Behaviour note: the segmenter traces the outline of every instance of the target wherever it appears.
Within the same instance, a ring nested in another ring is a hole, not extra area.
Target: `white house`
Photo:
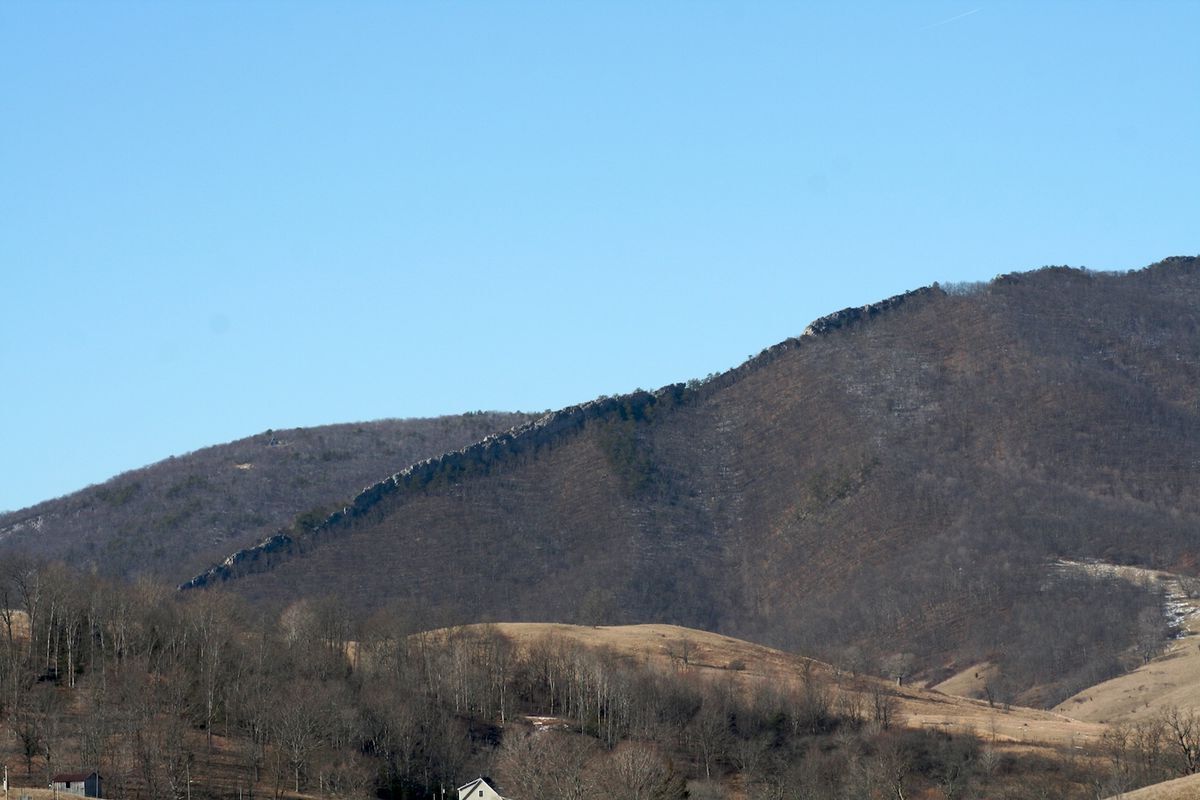
[[[502,796],[493,789],[484,778],[481,777],[463,786],[458,788],[458,800],[506,800]]]

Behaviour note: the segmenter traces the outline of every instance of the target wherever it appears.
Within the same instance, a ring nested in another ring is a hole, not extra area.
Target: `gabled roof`
[[[480,786],[486,786],[499,797],[500,794],[490,782],[483,777],[480,777],[460,787],[456,790],[460,798],[469,796]]]
[[[479,784],[484,782],[482,777],[458,787],[457,791],[461,797],[464,790],[471,791]]]
[[[65,773],[55,774],[52,778],[52,783],[82,782],[90,779],[94,776],[101,777],[95,770],[90,772]]]

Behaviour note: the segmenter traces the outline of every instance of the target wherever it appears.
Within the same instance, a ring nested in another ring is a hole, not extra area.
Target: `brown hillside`
[[[877,661],[916,652],[931,666],[942,657],[964,664],[997,655],[1004,666],[1001,697],[1040,684],[1047,704],[1120,670],[1138,611],[1154,604],[1143,590],[1099,577],[1052,575],[1047,564],[1062,555],[1185,567],[1196,563],[1195,526],[1200,514],[1198,388],[1200,384],[1200,260],[1179,257],[1127,275],[1049,268],[950,293],[934,288],[831,316],[731,372],[709,381],[595,402],[552,414],[535,424],[402,472],[365,492],[311,535],[281,537],[197,578],[193,585],[229,578],[247,597],[278,603],[334,590],[360,609],[395,603],[438,611],[437,621],[573,619],[588,622],[670,622],[743,635],[830,657]]]
[[[235,549],[252,545],[284,527],[311,525],[324,518],[335,505],[387,473],[412,462],[462,447],[493,432],[526,422],[528,415],[489,412],[431,419],[395,420],[273,431],[190,453],[122,474],[102,484],[16,512],[0,514],[0,554],[14,551],[125,575],[151,575],[178,582]],[[297,519],[306,513],[314,520]]]

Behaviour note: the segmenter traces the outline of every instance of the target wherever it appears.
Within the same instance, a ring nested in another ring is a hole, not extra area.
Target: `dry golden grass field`
[[[1076,720],[1058,712],[1016,707],[1006,709],[989,707],[988,703],[916,687],[900,686],[872,677],[850,675],[824,663],[721,635],[667,625],[644,625],[593,627],[543,623],[502,623],[494,626],[515,642],[528,644],[552,636],[589,647],[603,648],[621,657],[669,669],[688,670],[713,679],[730,679],[750,689],[762,684],[784,686],[801,682],[806,669],[828,680],[833,692],[857,696],[866,704],[875,691],[885,691],[896,699],[899,720],[905,725],[959,732],[970,732],[1001,747],[1016,749],[1088,749],[1099,741],[1106,727],[1100,724]]]
[[[988,681],[996,672],[996,668],[988,662],[981,662],[973,665],[930,687],[928,687],[945,694],[963,697],[979,698],[984,696],[984,689]]]
[[[1187,711],[1200,709],[1200,652],[1196,637],[1190,637],[1174,644],[1169,652],[1130,673],[1088,688],[1059,704],[1055,710],[1082,720],[1098,722],[1132,722],[1152,717],[1173,706]]]
[[[9,800],[20,800],[21,797],[26,796],[31,798],[31,800],[57,800],[55,793],[49,789],[39,788],[17,787],[15,786],[10,789],[9,796]]]
[[[1197,800],[1200,796],[1200,774],[1192,775],[1153,785],[1109,798],[1108,800]]]

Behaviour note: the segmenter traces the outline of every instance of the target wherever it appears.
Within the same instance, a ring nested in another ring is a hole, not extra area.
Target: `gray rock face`
[[[549,413],[534,421],[501,433],[491,435],[465,448],[420,461],[364,489],[347,505],[331,514],[320,524],[309,531],[297,533],[282,531],[253,546],[233,553],[221,562],[179,586],[181,590],[198,588],[270,567],[270,555],[304,548],[311,542],[368,513],[387,498],[420,491],[440,480],[453,481],[465,476],[488,471],[492,466],[522,453],[535,450],[553,441],[580,431],[589,420],[606,418],[621,412],[638,416],[658,404],[681,402],[687,390],[684,384],[673,384],[651,392],[639,391],[626,395],[602,398]]]
[[[851,307],[820,318],[809,325],[801,336],[819,336],[844,328],[897,308],[915,299],[943,296],[945,293],[939,288],[935,286],[921,288],[888,298],[879,302],[858,307]]]
[[[588,421],[608,418],[621,413],[638,416],[661,403],[683,403],[734,382],[751,371],[762,367],[787,351],[804,345],[808,337],[822,336],[878,316],[914,300],[940,297],[946,294],[936,287],[925,287],[861,307],[844,309],[816,320],[807,327],[801,337],[791,338],[762,351],[758,356],[698,387],[675,383],[652,392],[640,391],[614,397],[605,397],[551,412],[532,422],[486,438],[467,447],[418,462],[364,489],[347,505],[331,514],[319,525],[306,532],[281,531],[250,548],[240,550],[179,586],[180,590],[198,588],[270,568],[272,555],[300,551],[374,509],[382,500],[422,490],[440,480],[455,481],[463,477],[488,471],[493,465],[581,431]]]

